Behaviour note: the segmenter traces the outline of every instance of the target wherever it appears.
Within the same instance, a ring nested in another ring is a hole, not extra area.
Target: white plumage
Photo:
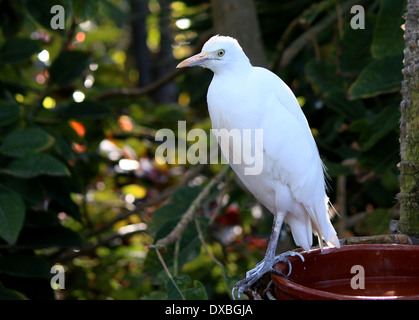
[[[339,247],[339,241],[328,214],[329,201],[327,196],[323,165],[315,142],[306,119],[297,100],[291,90],[278,76],[266,69],[259,67],[253,67],[237,41],[231,37],[214,36],[205,43],[201,53],[181,62],[177,67],[182,67],[198,65],[212,70],[214,75],[206,96],[213,129],[263,129],[263,141],[252,136],[251,140],[243,144],[253,152],[262,153],[263,169],[259,175],[246,175],[244,169],[248,165],[242,161],[239,165],[232,162],[232,152],[228,153],[230,165],[239,178],[252,194],[269,210],[276,216],[273,231],[278,233],[283,221],[289,225],[296,244],[308,251],[312,244],[312,234],[315,234],[329,245]],[[265,258],[276,249],[277,234],[272,239]],[[245,284],[246,289],[255,281]],[[224,155],[228,152],[221,146]],[[269,269],[264,267],[264,273]]]

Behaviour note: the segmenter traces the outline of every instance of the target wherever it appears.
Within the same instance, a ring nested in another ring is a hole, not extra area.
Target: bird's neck
[[[242,78],[249,74],[252,68],[250,62],[247,58],[239,61],[235,61],[235,63],[232,63],[227,66],[224,66],[220,68],[213,70],[215,76],[230,76],[235,77]]]

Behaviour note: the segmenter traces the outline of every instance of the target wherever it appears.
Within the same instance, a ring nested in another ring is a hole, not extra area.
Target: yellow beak
[[[210,54],[207,52],[202,52],[198,54],[197,54],[186,59],[179,63],[176,68],[182,68],[196,66],[201,64],[207,60],[208,60]]]

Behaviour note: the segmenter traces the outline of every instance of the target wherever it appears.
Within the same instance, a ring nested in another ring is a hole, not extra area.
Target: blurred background
[[[208,132],[211,128],[205,95],[213,73],[200,68],[174,69],[179,61],[199,51],[207,39],[216,33],[236,37],[253,64],[269,68],[288,84],[296,96],[308,120],[329,174],[329,195],[340,216],[332,218],[340,238],[389,233],[389,222],[400,214],[396,198],[398,191],[400,91],[404,43],[402,24],[406,1],[378,0],[228,0],[178,0],[1,0],[0,7],[0,298],[63,299],[229,299],[232,285],[263,258],[271,229],[272,217],[240,184],[232,173],[221,164],[181,164],[178,160],[185,148],[169,155],[175,164],[161,164],[154,151],[162,143],[154,140],[157,130],[167,127],[178,133],[178,121],[186,121],[187,130],[201,128]],[[180,240],[168,246],[160,257],[149,246],[170,233],[188,208],[194,211],[194,219],[187,226]],[[51,266],[62,265],[65,271],[65,288],[60,290],[52,280]],[[278,249],[282,251],[296,248],[285,226]],[[354,5],[361,5],[364,11],[351,11]],[[177,284],[177,289],[169,278],[169,272]],[[53,5],[62,6],[51,12]]]

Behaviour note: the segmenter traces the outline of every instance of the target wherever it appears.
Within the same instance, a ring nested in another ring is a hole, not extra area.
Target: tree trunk
[[[160,51],[154,55],[147,46],[147,29],[146,22],[147,16],[150,12],[148,6],[148,1],[140,0],[130,0],[131,9],[133,17],[131,25],[132,25],[133,43],[134,55],[138,71],[140,76],[139,79],[138,87],[144,87],[162,78],[169,73],[175,68],[175,62],[172,52],[172,45],[173,39],[170,24],[170,1],[166,0],[159,0],[161,10],[159,18],[159,24],[161,36],[160,43]],[[177,89],[176,84],[172,81],[160,87],[148,96],[157,104],[169,103],[173,103],[177,101]]]
[[[148,6],[148,2],[135,0],[130,0],[131,9],[133,18],[131,23],[132,27],[134,53],[137,69],[140,75],[139,82],[138,86],[145,86],[152,83],[151,62],[151,55],[146,42],[147,38],[146,22],[146,18],[149,12]]]
[[[267,67],[268,65],[263,45],[255,7],[253,0],[212,0],[212,10],[214,30],[217,34],[233,37],[237,39],[253,65]]]
[[[160,34],[161,35],[160,42],[160,50],[153,60],[154,69],[153,72],[153,80],[155,81],[163,77],[173,71],[177,64],[173,56],[172,43],[173,45],[173,38],[172,29],[170,25],[171,13],[171,9],[170,7],[171,1],[165,0],[159,0],[160,7],[161,9],[159,18]],[[177,100],[178,92],[177,87],[175,82],[171,81],[157,89],[151,96],[156,103],[175,103]]]
[[[403,71],[404,79],[402,86],[402,90],[403,100],[401,104],[401,118],[400,127],[401,131],[400,142],[401,163],[400,164],[400,192],[399,196],[400,206],[400,219],[399,228],[401,232],[411,236],[419,237],[419,0],[408,0],[407,9],[405,16],[405,36],[404,67]]]

